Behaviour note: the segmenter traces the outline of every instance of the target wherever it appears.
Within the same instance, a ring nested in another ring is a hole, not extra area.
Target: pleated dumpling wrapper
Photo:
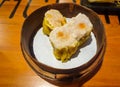
[[[66,23],[65,17],[57,10],[55,9],[51,9],[49,10],[48,10],[45,14],[43,22],[43,33],[49,36],[50,33],[54,28],[62,26]]]
[[[82,45],[90,36],[90,34],[93,28],[93,26],[89,19],[85,14],[80,13],[75,17],[71,18],[68,23],[67,23],[63,26],[55,28],[53,31],[51,31],[49,38],[51,43],[53,47],[53,52],[56,58],[57,59],[62,61],[63,62],[67,62],[70,58],[71,60],[71,56],[76,53],[76,52],[80,45]]]

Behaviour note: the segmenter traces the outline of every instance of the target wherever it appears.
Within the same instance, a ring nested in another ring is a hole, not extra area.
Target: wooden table
[[[57,87],[47,82],[38,76],[29,66],[25,60],[22,54],[20,47],[20,37],[21,33],[22,25],[24,21],[27,16],[28,15],[35,10],[40,7],[47,4],[56,3],[56,1],[63,2],[74,2],[71,0],[49,0],[46,2],[44,2],[48,0],[5,0],[0,0],[0,87]],[[110,18],[111,23],[109,24],[107,24],[103,15],[99,15],[99,16],[103,23],[104,24],[107,38],[107,46],[105,54],[103,63],[101,68],[97,74],[91,79],[82,86],[83,87],[120,87],[120,26],[117,16],[109,16]],[[80,87],[79,84],[75,84],[70,86],[68,87]],[[76,4],[80,4],[80,0],[76,0]],[[29,3],[30,5],[27,4]]]

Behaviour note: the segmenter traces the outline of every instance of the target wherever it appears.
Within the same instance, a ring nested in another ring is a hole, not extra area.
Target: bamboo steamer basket
[[[87,8],[73,3],[61,3],[59,4],[52,4],[44,6],[40,8],[39,8],[29,15],[23,24],[22,30],[21,33],[21,49],[25,59],[30,66],[39,76],[47,81],[56,85],[67,85],[72,84],[76,82],[78,82],[82,85],[83,84],[95,75],[96,73],[100,68],[102,64],[105,51],[106,45],[106,38],[105,34],[104,27],[100,19],[96,13],[90,9]],[[64,16],[69,18],[74,16],[81,12],[82,13],[86,14],[89,18],[93,25],[93,32],[95,36],[97,45],[97,50],[95,55],[87,62],[86,63],[76,67],[67,69],[60,69],[52,67],[42,63],[36,59],[36,58],[33,51],[33,39],[36,33],[42,26],[42,24],[45,12],[50,9],[56,9],[60,11]]]

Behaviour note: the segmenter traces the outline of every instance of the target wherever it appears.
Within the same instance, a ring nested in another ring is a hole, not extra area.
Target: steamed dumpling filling
[[[51,31],[49,38],[53,47],[53,52],[55,56],[57,59],[63,61],[61,62],[65,62],[69,60],[73,54],[75,54],[80,45],[82,45],[90,36],[90,34],[93,28],[93,26],[90,21],[88,17],[85,15],[80,13],[75,17],[71,18],[69,22],[64,25],[60,27],[56,27],[55,29]]]
[[[43,30],[44,34],[48,35],[48,37],[50,33],[54,28],[62,26],[66,23],[65,17],[57,10],[53,9],[48,10],[45,14],[45,16],[43,22]]]

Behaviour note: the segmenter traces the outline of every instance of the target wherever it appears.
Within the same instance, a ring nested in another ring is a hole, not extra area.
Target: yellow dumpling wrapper
[[[57,10],[55,9],[51,9],[49,10],[48,10],[45,14],[43,22],[43,33],[49,36],[50,33],[54,28],[62,26],[66,23],[65,17]]]
[[[56,58],[57,59],[62,61],[63,62],[67,62],[70,58],[71,60],[72,55],[74,55],[78,49],[80,45],[81,46],[90,36],[90,34],[93,28],[93,26],[89,19],[86,15],[79,13],[77,16],[70,19],[69,22],[68,22],[64,25],[60,27],[56,27],[53,31],[51,31],[49,38],[53,47],[53,52]]]

